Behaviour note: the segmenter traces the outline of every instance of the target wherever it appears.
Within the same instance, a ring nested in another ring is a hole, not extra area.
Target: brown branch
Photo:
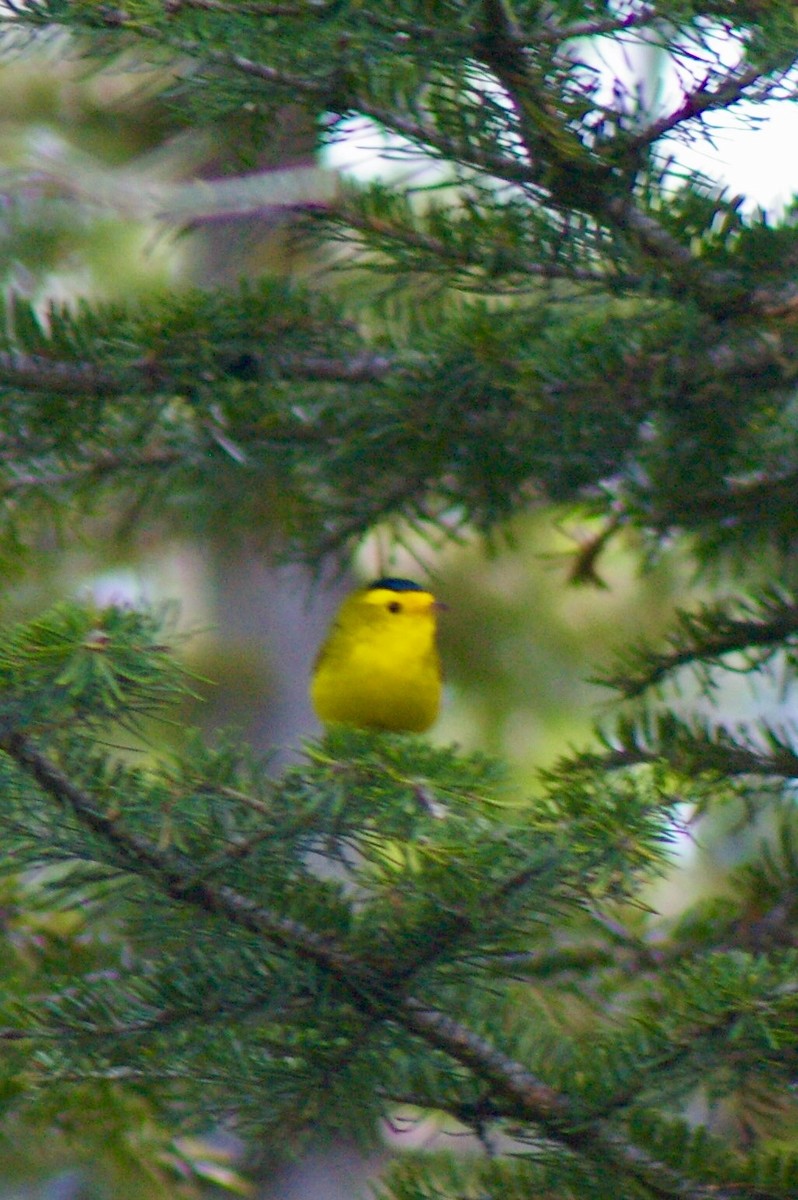
[[[661,15],[653,5],[624,16],[578,21],[566,26],[556,26],[552,20],[549,28],[535,33],[535,41],[563,41],[578,38],[594,37],[642,27],[663,19]]]
[[[119,455],[102,452],[96,459],[62,471],[44,471],[39,473],[29,470],[12,474],[0,484],[0,500],[27,489],[63,487],[92,478],[100,478],[118,471],[128,473],[140,470],[158,470],[185,462],[185,456],[177,451],[159,451],[155,450],[141,455]]]
[[[656,141],[685,122],[697,118],[710,111],[729,108],[744,98],[748,88],[769,71],[758,64],[742,71],[732,71],[710,88],[710,77],[703,80],[693,91],[686,93],[680,107],[653,122],[639,133],[628,140],[627,145],[632,153]]]
[[[488,272],[496,258],[496,247],[486,246],[483,254],[472,253],[465,247],[450,244],[429,234],[361,213],[341,208],[331,215],[340,219],[346,227],[426,253],[442,263],[448,262],[466,268],[480,268]],[[607,287],[611,284],[633,287],[639,286],[642,280],[639,276],[625,275],[573,266],[565,266],[552,262],[540,262],[514,257],[512,263],[513,273],[540,279],[571,281]],[[323,215],[322,220],[330,219]]]
[[[306,2],[303,6],[282,4],[260,3],[255,0],[237,0],[233,3],[227,3],[223,0],[163,0],[164,12],[168,15],[177,15],[184,9],[192,9],[220,13],[226,16],[250,15],[280,17],[307,17],[314,14]],[[318,15],[322,16],[324,12],[324,4],[317,4]]]
[[[149,359],[143,359],[129,367],[126,375],[115,376],[110,372],[91,363],[74,363],[54,360],[45,356],[29,355],[12,351],[0,351],[0,381],[10,386],[32,391],[54,390],[62,394],[87,395],[115,395],[129,391],[135,383],[132,373],[152,391],[153,379],[153,362]],[[361,382],[378,382],[400,367],[396,360],[382,354],[364,351],[341,358],[310,354],[275,355],[273,361],[286,378],[309,380],[315,379],[356,383]]]
[[[180,903],[187,903],[212,916],[222,915],[237,925],[262,935],[281,948],[320,967],[337,980],[366,1010],[410,1028],[466,1065],[476,1065],[481,1053],[495,1075],[507,1070],[506,1086],[518,1097],[526,1096],[529,1104],[543,1106],[535,1119],[547,1119],[565,1103],[521,1065],[510,1061],[477,1036],[435,1010],[412,999],[380,995],[381,981],[370,971],[364,971],[361,960],[338,948],[333,938],[319,934],[299,922],[267,910],[226,885],[213,886],[205,881],[204,874],[175,851],[158,849],[153,842],[121,827],[117,819],[100,811],[91,795],[73,782],[24,735],[11,732],[0,739],[0,748],[48,793],[109,845],[122,869],[150,878],[160,889]]]
[[[402,370],[397,361],[386,355],[369,352],[354,354],[349,358],[337,359],[316,355],[279,355],[276,360],[280,372],[287,378],[301,380],[320,380],[337,382],[360,383],[379,382],[391,374]]]
[[[568,1098],[542,1082],[531,1071],[455,1019],[425,1003],[392,990],[383,993],[380,978],[337,945],[332,937],[318,934],[296,921],[263,908],[228,886],[211,886],[191,862],[175,851],[159,849],[147,839],[121,828],[117,820],[100,811],[91,795],[75,784],[24,735],[10,732],[0,739],[0,747],[43,789],[109,845],[122,868],[151,879],[154,884],[179,903],[191,904],[211,916],[220,916],[267,939],[284,950],[321,968],[349,994],[364,1015],[401,1026],[489,1082],[498,1096],[510,1103],[513,1115],[541,1126],[546,1136],[578,1153],[593,1154],[616,1169],[642,1180],[653,1197],[686,1200],[732,1200],[733,1190],[695,1184],[635,1146],[604,1122],[575,1126]],[[0,1030],[0,1038],[13,1041],[26,1034],[10,1029]]]
[[[728,619],[716,633],[704,636],[699,632],[694,643],[675,647],[651,659],[644,667],[639,676],[634,678],[622,677],[606,681],[620,690],[626,699],[637,697],[683,667],[691,665],[713,665],[729,654],[761,649],[774,652],[798,636],[798,605],[786,605],[777,617],[767,620]]]
[[[230,51],[218,50],[188,39],[168,35],[156,27],[129,18],[112,10],[107,10],[103,19],[105,24],[158,42],[167,48],[194,58],[200,58],[216,65],[231,68],[294,93],[312,97],[324,104],[329,98],[330,86],[306,77],[279,70]]]
[[[672,273],[675,284],[688,292],[702,309],[715,316],[751,310],[753,293],[747,290],[734,270],[709,269],[689,248],[673,236],[650,215],[640,210],[629,197],[615,196],[606,200],[604,211],[617,227],[631,235],[644,255],[662,265]]]
[[[569,1108],[565,1097],[543,1083],[526,1068],[500,1051],[489,1042],[446,1014],[411,997],[406,997],[402,1003],[398,1023],[422,1037],[424,1041],[445,1052],[463,1065],[470,1067],[477,1075],[490,1081],[499,1093],[515,1102],[527,1118],[547,1126],[567,1118]]]
[[[123,384],[109,373],[90,363],[71,363],[52,360],[44,356],[33,355],[12,351],[0,351],[0,379],[10,386],[28,390],[52,390],[64,394],[87,395],[101,395],[125,390]]]
[[[634,203],[625,197],[619,196],[607,201],[606,210],[618,226],[634,235],[640,247],[651,256],[693,276],[697,274],[700,268],[691,250],[668,233],[655,219],[639,210]],[[705,267],[702,272],[702,277],[706,279]]]
[[[168,36],[155,27],[109,13],[105,18],[106,24],[152,39],[177,52],[246,74],[292,92],[313,98],[321,105],[343,113],[356,113],[369,118],[408,139],[451,159],[482,167],[501,178],[520,183],[534,183],[529,170],[520,159],[513,159],[483,151],[471,153],[464,159],[461,147],[451,139],[439,133],[434,127],[371,103],[363,97],[352,95],[345,104],[336,103],[337,77],[333,72],[327,81],[323,82],[292,74],[228,51],[217,50],[192,40]]]

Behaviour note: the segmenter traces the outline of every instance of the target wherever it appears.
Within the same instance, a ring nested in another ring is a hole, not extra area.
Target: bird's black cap
[[[383,589],[398,592],[404,592],[415,591],[422,592],[428,590],[415,582],[407,579],[396,577],[384,577],[375,581],[370,584],[368,590]]]

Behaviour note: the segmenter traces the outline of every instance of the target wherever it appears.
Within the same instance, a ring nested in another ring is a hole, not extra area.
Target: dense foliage
[[[772,703],[757,726],[733,724],[708,704],[730,671],[790,694],[798,639],[795,212],[765,216],[674,161],[675,142],[702,137],[718,114],[796,99],[798,23],[788,0],[591,2],[271,3],[259,0],[132,0],[118,7],[88,0],[5,1],[9,44],[64,26],[91,61],[133,54],[162,69],[182,119],[233,128],[242,172],[288,104],[303,106],[328,144],[361,119],[388,133],[401,166],[392,182],[347,187],[322,203],[280,201],[279,217],[356,285],[261,279],[230,289],[187,290],[146,304],[40,309],[11,298],[0,335],[0,535],[6,568],[20,570],[49,530],[92,517],[241,536],[261,526],[283,556],[317,565],[327,553],[342,558],[380,521],[404,530],[498,532],[509,515],[552,504],[592,515],[602,526],[573,569],[576,579],[597,581],[606,542],[633,528],[649,554],[683,543],[726,593],[684,612],[664,645],[632,646],[610,681],[631,705],[598,747],[557,764],[531,799],[514,795],[490,762],[407,738],[340,731],[308,747],[305,761],[277,778],[235,742],[214,749],[191,737],[170,756],[133,757],[118,748],[190,686],[154,614],[65,606],[2,634],[0,708],[2,854],[10,913],[1,1029],[6,1127],[45,1119],[87,1085],[145,1098],[177,1129],[225,1119],[280,1146],[324,1128],[373,1137],[380,1117],[429,1115],[473,1140],[402,1157],[382,1185],[386,1196],[786,1200],[798,1191],[796,924],[798,909],[797,747],[786,704]],[[664,868],[693,813],[735,821],[757,848],[731,885],[667,923],[639,903],[641,886]],[[667,104],[612,63],[646,53],[679,94]],[[673,687],[687,676],[702,704],[672,711]]]

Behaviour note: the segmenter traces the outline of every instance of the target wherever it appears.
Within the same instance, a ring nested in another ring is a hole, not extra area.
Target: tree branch
[[[427,254],[442,264],[448,263],[464,268],[481,268],[488,276],[497,258],[497,251],[490,245],[485,245],[482,253],[478,254],[464,246],[446,242],[427,233],[380,218],[341,207],[331,214],[333,218],[339,216],[346,228],[356,230]],[[642,281],[641,276],[615,274],[610,270],[589,269],[550,262],[540,262],[520,256],[516,250],[512,259],[513,273],[538,279],[571,281],[605,287],[616,286],[638,287]],[[320,220],[326,221],[331,218],[323,213]]]
[[[299,922],[265,909],[226,885],[214,886],[205,880],[201,870],[177,852],[160,849],[144,837],[122,829],[118,821],[99,810],[91,795],[75,784],[24,735],[12,732],[0,737],[0,748],[47,793],[110,846],[121,868],[146,877],[177,902],[190,904],[211,916],[221,916],[238,926],[263,936],[277,946],[319,967],[338,983],[364,1015],[398,1025],[482,1077],[513,1107],[513,1115],[541,1126],[546,1136],[579,1153],[592,1155],[642,1182],[652,1197],[670,1200],[733,1200],[734,1193],[725,1188],[697,1185],[648,1155],[603,1121],[587,1127],[576,1121],[567,1098],[539,1080],[532,1072],[452,1017],[410,996],[384,989],[383,981],[354,957],[336,945],[333,938],[316,933]],[[760,1200],[779,1200],[777,1194],[762,1190]],[[16,1040],[14,1030],[1,1030],[0,1038]]]
[[[162,851],[145,838],[121,828],[117,820],[99,811],[91,795],[77,786],[23,735],[12,733],[0,738],[0,748],[21,767],[50,795],[62,805],[70,809],[83,825],[99,836],[111,847],[124,869],[149,878],[163,891],[177,901],[191,904],[210,915],[224,915],[238,925],[256,933],[264,934],[277,945],[324,968],[343,982],[361,969],[358,960],[334,948],[329,939],[292,920],[263,909],[247,898],[225,886],[213,887],[204,883],[188,860],[174,852]]]
[[[154,450],[139,455],[129,454],[122,455],[112,454],[102,450],[94,459],[60,471],[46,470],[39,473],[29,470],[17,472],[6,463],[6,467],[11,476],[0,483],[0,500],[30,489],[64,487],[90,479],[96,479],[119,472],[128,474],[140,470],[158,470],[185,462],[185,456],[176,451]]]
[[[233,0],[232,4],[221,0],[163,0],[164,11],[169,15],[177,15],[184,9],[194,9],[202,11],[216,12],[226,16],[250,15],[274,17],[288,17],[307,18],[309,5],[276,4],[254,0]],[[325,4],[318,2],[312,6],[318,10],[318,15],[323,15]]]
[[[157,42],[169,49],[192,58],[200,58],[215,65],[231,68],[290,92],[294,95],[310,96],[323,103],[329,98],[330,90],[329,85],[271,67],[230,51],[222,51],[193,40],[168,35],[156,27],[130,18],[108,8],[103,17],[103,23],[110,27],[123,30]]]
[[[281,374],[288,378],[302,380],[338,381],[352,383],[368,383],[379,382],[389,376],[402,370],[397,360],[387,355],[370,352],[364,352],[342,359],[337,359],[315,355],[278,355],[275,359]]]
[[[292,74],[228,51],[222,51],[193,40],[168,36],[156,27],[109,13],[104,18],[105,24],[154,40],[179,53],[251,76],[285,90],[315,99],[321,107],[328,107],[343,114],[351,112],[367,117],[408,139],[451,159],[480,167],[504,179],[530,185],[534,180],[527,166],[519,159],[513,159],[483,151],[472,151],[464,158],[461,147],[454,140],[439,133],[434,127],[407,116],[371,103],[365,97],[353,95],[344,104],[336,103],[335,96],[338,90],[338,80],[334,72],[323,82]]]
[[[649,6],[623,16],[603,18],[574,22],[570,25],[556,26],[554,22],[550,22],[550,30],[545,30],[540,33],[536,32],[536,40],[555,41],[559,42],[579,38],[593,37],[622,32],[626,30],[638,28],[651,24],[658,20],[662,20],[662,16],[654,6]]]
[[[719,772],[730,778],[745,776],[791,780],[798,779],[798,753],[785,744],[776,746],[771,751],[733,741],[730,736],[718,741],[693,731],[685,726],[679,731],[658,732],[655,743],[646,737],[627,738],[623,745],[611,745],[607,751],[580,755],[579,762],[583,767],[619,770],[638,765],[666,763],[683,776],[693,776],[699,772]]]
[[[670,113],[664,115],[628,140],[627,146],[633,153],[653,143],[685,122],[717,109],[728,109],[744,98],[748,88],[769,73],[768,68],[760,65],[753,65],[744,70],[733,71],[718,81],[714,87],[710,88],[711,77],[706,78],[692,91],[685,94],[681,105]]]
[[[743,522],[749,518],[759,519],[763,511],[770,511],[774,506],[793,507],[798,483],[798,467],[779,475],[770,475],[763,473],[756,479],[743,481],[730,480],[724,487],[711,490],[697,490],[681,498],[676,519],[680,522],[712,523],[721,519],[728,523]],[[655,520],[662,520],[665,514],[655,514]]]
[[[0,351],[0,379],[10,386],[26,390],[42,391],[47,390],[69,395],[104,395],[124,390],[124,384],[109,373],[90,363],[75,363],[55,361],[47,357],[11,351]]]
[[[706,613],[693,616],[682,614],[682,627],[674,637],[672,648],[659,654],[650,653],[642,663],[638,674],[626,674],[620,672],[601,681],[620,691],[626,699],[635,698],[684,666],[693,665],[715,665],[728,654],[766,648],[776,650],[798,635],[798,604],[787,604],[777,614],[768,619],[733,619],[721,613],[716,615],[717,625],[715,629],[702,627],[700,621],[711,619],[711,614]]]

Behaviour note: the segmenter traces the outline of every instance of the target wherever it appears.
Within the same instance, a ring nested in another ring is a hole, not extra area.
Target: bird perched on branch
[[[422,732],[432,725],[439,711],[442,681],[440,661],[436,645],[437,614],[444,606],[424,587],[404,578],[384,577],[350,594],[343,602],[315,659],[309,695],[318,718],[325,724],[346,724],[357,727],[399,731]]]

